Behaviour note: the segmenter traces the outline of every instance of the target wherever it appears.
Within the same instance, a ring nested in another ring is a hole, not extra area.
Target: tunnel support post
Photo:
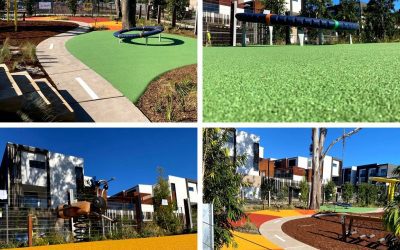
[[[323,45],[324,43],[324,35],[322,30],[319,30],[319,45]]]
[[[304,31],[300,29],[298,29],[297,34],[298,32],[299,45],[302,46],[304,45]]]
[[[231,4],[231,11],[230,22],[231,42],[231,46],[236,46],[237,26],[236,16],[237,8],[237,0],[234,0]]]
[[[269,41],[270,39],[269,45],[271,45],[272,47],[273,43],[273,26],[268,26],[269,30]]]
[[[246,47],[246,22],[242,22],[242,47]]]

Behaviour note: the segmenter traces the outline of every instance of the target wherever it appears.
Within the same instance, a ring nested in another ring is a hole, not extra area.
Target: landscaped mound
[[[145,92],[141,97],[138,103],[138,108],[153,122],[195,122],[197,119],[197,71],[196,69],[197,65],[189,65],[170,71],[162,75],[151,83],[147,88]]]
[[[382,223],[376,222],[354,220],[352,228],[358,232],[348,237],[347,242],[343,242],[340,238],[342,233],[342,226],[340,222],[340,217],[336,216],[323,216],[325,217],[315,218],[311,217],[289,221],[282,225],[282,230],[290,236],[300,241],[319,249],[325,250],[338,249],[336,250],[349,249],[370,249],[380,238],[384,237],[389,233],[383,229]],[[370,239],[367,236],[364,240],[359,240],[359,236],[364,235],[371,235],[372,233],[376,236]],[[386,245],[381,245],[375,249],[387,249]],[[369,215],[380,216],[383,214],[370,214]]]
[[[400,43],[386,43],[384,44],[364,44],[321,46],[310,46],[238,47],[210,47],[204,48],[204,62],[203,99],[204,121],[209,122],[332,122],[336,121],[347,122],[387,122],[400,121],[400,84],[400,75],[397,71],[400,67]]]

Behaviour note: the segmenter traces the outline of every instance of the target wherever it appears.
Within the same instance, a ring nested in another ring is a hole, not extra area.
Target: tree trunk
[[[309,209],[318,209],[319,207],[317,196],[318,185],[320,177],[319,168],[320,164],[319,163],[318,144],[319,146],[319,129],[317,128],[312,128],[312,177],[311,194],[309,206]]]
[[[121,0],[115,0],[115,7],[116,15],[116,19],[121,19],[122,15],[121,14]]]
[[[135,13],[136,15],[136,0],[121,0],[122,20],[122,29],[128,29],[132,28],[136,26]]]

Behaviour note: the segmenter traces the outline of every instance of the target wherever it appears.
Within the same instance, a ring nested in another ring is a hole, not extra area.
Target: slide
[[[161,26],[143,26],[141,27],[136,27],[129,29],[121,30],[114,33],[113,35],[118,38],[123,39],[132,39],[144,37],[147,37],[158,34],[164,31],[164,28]],[[142,31],[141,33],[127,34],[125,34],[132,31]]]
[[[359,30],[359,24],[350,22],[339,21],[326,19],[313,18],[297,16],[289,16],[270,14],[265,14],[243,13],[239,13],[234,16],[240,21],[247,22],[260,23],[265,24],[269,26],[276,25],[281,25],[301,27],[317,28],[321,29],[340,30]]]

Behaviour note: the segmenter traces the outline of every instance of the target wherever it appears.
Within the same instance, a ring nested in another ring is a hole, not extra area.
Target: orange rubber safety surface
[[[293,210],[263,210],[247,213],[248,219],[254,224],[259,228],[263,223],[271,220],[279,218],[295,216],[304,215],[310,215],[315,214],[316,210],[307,210],[295,209]],[[257,234],[251,234],[238,232],[234,231],[234,239],[237,244],[237,249],[242,250],[272,249],[276,250],[281,248],[268,240],[261,235]],[[239,226],[244,224],[248,220],[245,218],[237,222],[231,223],[235,226]],[[232,250],[236,248],[224,246],[223,250]]]
[[[184,249],[193,250],[197,249],[197,234],[188,234],[182,235],[160,237],[142,238],[123,240],[113,240],[101,241],[78,243],[46,246],[23,248],[15,248],[14,250],[82,250],[179,250]]]
[[[81,22],[88,23],[90,26],[99,28],[100,27],[106,27],[110,30],[121,30],[122,28],[122,23],[120,22],[112,21],[108,18],[101,17],[97,18],[87,17],[63,17],[66,19],[73,21],[77,21]],[[25,20],[45,21],[61,20],[60,19],[60,17],[50,16],[48,17],[34,17],[28,18]]]

